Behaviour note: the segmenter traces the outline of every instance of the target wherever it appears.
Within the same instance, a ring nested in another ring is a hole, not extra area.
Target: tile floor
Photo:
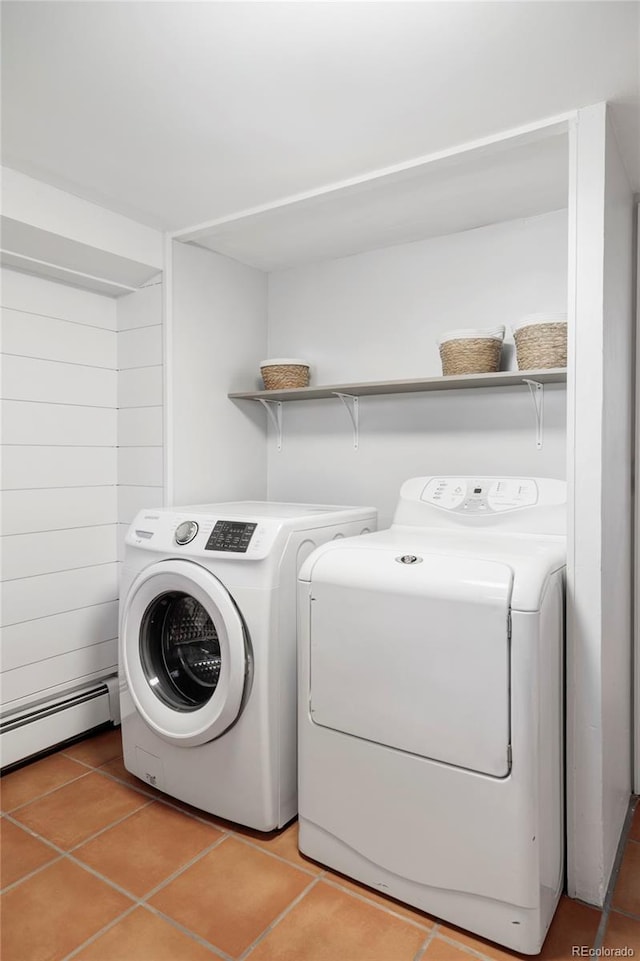
[[[517,956],[350,881],[302,857],[297,850],[295,824],[266,836],[220,821],[164,797],[126,772],[122,762],[118,730],[99,734],[5,776],[2,780],[2,961],[210,961],[216,958],[266,961],[501,961]],[[548,961],[570,959],[572,945],[634,948],[640,955],[640,806],[636,812],[610,907],[605,913],[563,897],[540,958]]]

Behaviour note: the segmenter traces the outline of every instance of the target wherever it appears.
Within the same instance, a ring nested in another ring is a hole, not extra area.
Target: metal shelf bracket
[[[278,451],[282,451],[282,401],[276,401],[266,400],[262,398],[256,398],[265,409],[271,421],[276,432],[277,446]]]
[[[354,449],[358,451],[359,441],[359,397],[350,394],[337,391],[333,391],[334,395],[338,397],[347,411],[353,427],[354,439]]]
[[[543,430],[544,424],[543,420],[544,410],[544,385],[537,381],[525,378],[523,378],[523,382],[528,386],[535,410],[536,432],[536,449],[541,450],[543,446]]]

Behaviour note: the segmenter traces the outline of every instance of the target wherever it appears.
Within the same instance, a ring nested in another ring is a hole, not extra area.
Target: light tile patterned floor
[[[203,961],[215,959],[261,961],[463,961],[521,957],[450,926],[335,874],[298,854],[296,824],[267,836],[211,817],[165,797],[131,776],[123,767],[119,731],[107,731],[7,775],[2,780],[2,960],[9,961]],[[610,910],[606,913],[563,897],[541,956],[544,961],[564,961],[572,956],[572,946],[630,947],[640,956],[640,807],[631,828]]]

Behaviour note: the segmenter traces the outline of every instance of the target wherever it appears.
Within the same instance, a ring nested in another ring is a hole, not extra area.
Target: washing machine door
[[[242,618],[229,592],[211,572],[195,563],[178,559],[162,561],[150,567],[135,580],[125,600],[122,622],[122,665],[131,695],[140,714],[153,731],[168,741],[185,746],[199,745],[219,737],[237,720],[248,692],[251,663],[248,639]]]

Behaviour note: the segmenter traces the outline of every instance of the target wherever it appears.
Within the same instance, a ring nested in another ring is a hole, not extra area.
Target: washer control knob
[[[185,545],[191,542],[197,534],[199,529],[198,524],[194,521],[185,521],[178,526],[175,532],[175,540],[178,545]]]

